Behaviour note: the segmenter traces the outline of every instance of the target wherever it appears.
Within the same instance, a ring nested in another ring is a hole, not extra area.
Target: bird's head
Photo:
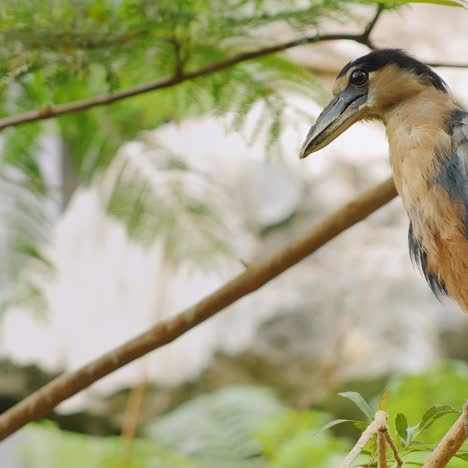
[[[438,92],[447,93],[445,82],[426,65],[397,49],[380,49],[372,52],[349,63],[341,70],[336,79],[333,89],[334,98],[324,109],[309,132],[301,150],[300,157],[304,158],[313,152],[317,151],[326,146],[357,121],[376,119],[385,120],[385,114],[390,110],[402,104],[408,99],[429,88]]]

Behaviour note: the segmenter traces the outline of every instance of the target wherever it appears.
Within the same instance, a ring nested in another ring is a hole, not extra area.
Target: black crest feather
[[[380,69],[387,65],[392,64],[396,65],[402,69],[410,70],[418,76],[425,77],[431,82],[434,87],[443,92],[447,93],[447,86],[443,79],[433,71],[430,67],[410,56],[400,49],[379,49],[348,63],[339,73],[338,77],[345,75],[350,68],[357,67],[368,72],[372,72]]]

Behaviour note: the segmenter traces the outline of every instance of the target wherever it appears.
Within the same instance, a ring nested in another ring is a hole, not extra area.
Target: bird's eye
[[[358,69],[357,69],[352,72],[352,73],[350,77],[350,82],[354,85],[358,86],[362,86],[367,83],[368,79],[368,73],[362,70]]]

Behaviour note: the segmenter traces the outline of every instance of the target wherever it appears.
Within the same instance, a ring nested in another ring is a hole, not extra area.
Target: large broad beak
[[[367,100],[367,88],[362,88],[348,87],[335,97],[323,110],[310,130],[300,152],[300,159],[305,158],[311,153],[319,150],[326,146],[353,124],[359,120],[364,112],[365,104]]]

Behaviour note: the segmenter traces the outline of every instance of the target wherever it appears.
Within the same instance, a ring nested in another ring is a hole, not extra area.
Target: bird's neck
[[[432,182],[436,179],[438,167],[437,158],[442,154],[450,155],[451,139],[446,130],[448,118],[455,106],[450,97],[434,88],[425,90],[405,100],[387,111],[383,117],[389,142],[390,158],[397,189],[409,214],[411,206],[417,206],[430,188]],[[438,150],[437,155],[434,149]]]
[[[382,118],[387,128],[387,132],[401,128],[410,129],[422,129],[431,126],[440,128],[444,127],[443,123],[448,116],[456,107],[450,95],[432,87],[426,87],[421,90],[391,106],[383,113]]]

